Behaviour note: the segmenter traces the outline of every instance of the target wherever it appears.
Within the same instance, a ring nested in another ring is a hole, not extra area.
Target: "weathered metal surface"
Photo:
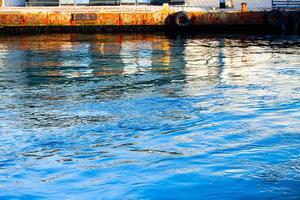
[[[170,15],[159,12],[145,12],[136,13],[132,12],[120,13],[113,12],[113,13],[51,13],[44,12],[40,13],[0,13],[0,26],[58,26],[56,25],[64,26],[75,26],[94,25],[103,26],[110,25],[114,26],[139,25],[155,25],[157,26],[166,24],[166,19]],[[192,25],[224,25],[263,24],[265,13],[263,12],[188,12]],[[169,13],[171,16],[172,12]]]
[[[189,16],[193,25],[244,25],[248,24],[255,25],[255,24],[259,25],[264,24],[265,13],[263,12],[206,12],[208,13],[202,12],[192,12],[188,14],[190,15]]]
[[[97,18],[97,14],[95,13],[76,13],[72,14],[72,20],[77,21],[81,21],[92,20],[96,20]]]
[[[120,13],[98,13],[97,16],[96,24],[100,24],[104,26],[109,25],[121,25],[121,22]]]
[[[70,25],[71,20],[72,22],[72,17],[70,13],[48,13],[47,15],[48,21],[48,25],[51,26],[65,26]]]
[[[126,6],[110,7],[93,7],[79,8],[69,7],[65,9],[61,7],[43,7],[31,9],[25,8],[0,8],[0,33],[8,32],[13,33],[31,32],[35,33],[44,32],[76,32],[115,31],[119,30],[130,31],[135,31],[162,30],[172,28],[181,29],[174,24],[175,14],[180,11],[178,7],[163,7],[159,6],[155,7],[149,6],[135,8]],[[222,31],[224,26],[229,26],[229,32],[232,28],[241,29],[245,29],[261,31],[267,31],[271,30],[266,18],[267,11],[251,11],[247,12],[235,11],[204,11],[193,8],[186,11],[191,23],[191,28],[199,29],[217,29],[217,31]]]
[[[22,25],[25,26],[45,26],[49,25],[48,18],[48,14],[46,13],[27,13],[22,15]]]
[[[14,13],[15,14],[8,13],[4,13],[2,14],[1,12],[0,17],[0,25],[3,26],[19,26],[23,24],[24,20],[23,21],[23,16],[22,14]]]

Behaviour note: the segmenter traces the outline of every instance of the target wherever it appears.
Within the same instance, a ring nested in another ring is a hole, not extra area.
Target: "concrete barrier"
[[[115,29],[122,30],[134,29],[138,30],[145,29],[145,30],[154,29],[178,28],[174,22],[174,14],[181,10],[177,7],[146,7],[135,7],[118,6],[118,8],[114,7],[110,8],[106,7],[101,10],[102,7],[92,8],[88,7],[78,8],[70,8],[70,10],[63,8],[54,8],[16,9],[14,10],[0,9],[0,32],[4,32],[9,29],[14,30],[20,29],[27,30],[31,28],[35,30],[51,30],[52,28],[64,30],[79,30],[84,31],[90,29],[101,31]],[[189,26],[184,26],[184,29],[193,28],[203,30],[208,27],[220,31],[230,31],[234,29],[243,30],[249,30],[258,32],[268,30],[273,31],[271,26],[267,22],[266,18],[267,12],[263,11],[234,11],[218,12],[198,11],[194,9],[190,10],[186,9],[185,12],[189,20]]]

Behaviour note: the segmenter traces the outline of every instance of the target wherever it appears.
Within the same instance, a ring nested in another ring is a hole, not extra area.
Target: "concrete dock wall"
[[[234,29],[243,30],[248,30],[257,32],[266,31],[272,32],[273,29],[286,31],[290,29],[294,31],[298,31],[300,12],[282,13],[270,13],[278,17],[269,16],[270,12],[264,11],[250,11],[246,12],[230,10],[228,11],[207,11],[200,9],[190,8],[186,7],[184,14],[188,21],[187,25],[176,24],[176,19],[182,11],[182,7],[172,7],[166,8],[159,6],[113,6],[109,7],[103,6],[96,7],[74,6],[68,7],[62,6],[60,7],[10,8],[0,8],[0,33],[9,29],[13,30],[17,33],[21,30],[32,30],[36,31],[43,30],[50,30],[54,29],[60,31],[78,30],[82,31],[93,30],[97,31],[110,30],[122,30],[120,29],[130,30],[134,28],[136,30],[163,29],[170,28],[177,30],[186,30],[194,28],[201,30],[208,28],[212,28],[222,32],[226,31],[230,31]],[[275,19],[275,22],[269,21]]]
[[[162,10],[150,11],[145,11],[111,11],[95,12],[97,9],[92,10],[88,9],[83,9],[79,11],[70,11],[53,12],[50,10],[38,10],[24,9],[23,12],[0,12],[0,26],[66,26],[130,26],[159,26],[172,25],[169,20],[177,10],[170,10],[166,12]],[[194,11],[187,11],[187,13],[192,25],[242,25],[249,24],[256,25],[263,24],[265,13],[260,11],[256,12],[241,12],[237,11],[231,12],[216,12]]]

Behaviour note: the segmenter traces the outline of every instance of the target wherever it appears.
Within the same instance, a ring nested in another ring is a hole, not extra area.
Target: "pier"
[[[281,11],[261,10],[227,10],[223,9],[211,10],[207,10],[199,7],[177,6],[168,6],[170,5],[156,6],[141,5],[137,6],[124,5],[120,6],[68,6],[46,7],[0,7],[0,33],[48,32],[60,32],[107,31],[124,30],[128,31],[143,30],[147,31],[165,29],[188,30],[188,29],[207,30],[230,31],[235,30],[260,31],[289,31],[298,32],[300,14],[298,10]]]

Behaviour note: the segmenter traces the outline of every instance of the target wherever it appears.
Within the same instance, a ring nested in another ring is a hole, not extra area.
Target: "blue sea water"
[[[0,199],[286,199],[300,199],[300,36],[218,35],[113,34],[112,34],[58,34],[60,35],[0,36]]]

